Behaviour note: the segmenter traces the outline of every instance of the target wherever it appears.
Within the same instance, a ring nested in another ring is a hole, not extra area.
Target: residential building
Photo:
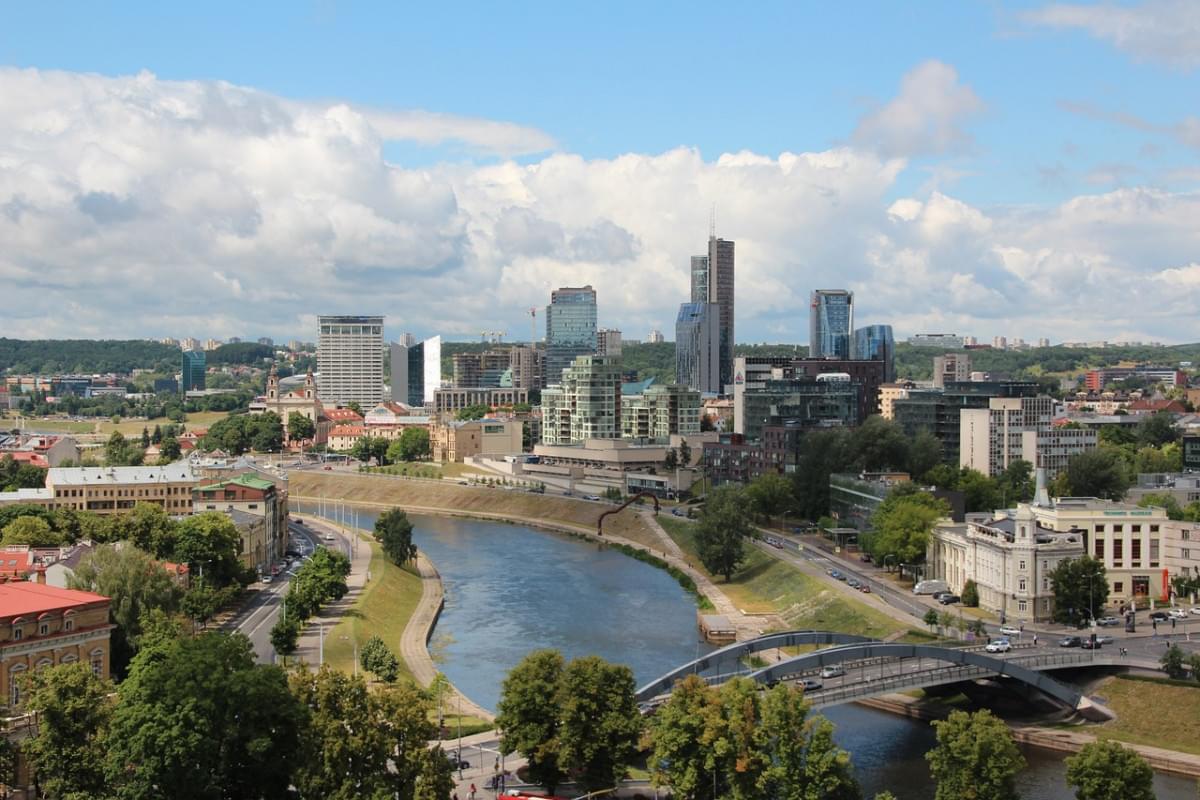
[[[1125,497],[1129,502],[1138,503],[1147,495],[1164,496],[1173,499],[1181,507],[1185,507],[1195,502],[1200,502],[1200,474],[1180,473],[1143,473],[1138,475],[1137,484],[1128,490]]]
[[[933,384],[935,388],[944,389],[947,383],[962,382],[970,380],[971,372],[971,366],[970,355],[964,351],[959,353],[947,353],[933,358]]]
[[[664,342],[664,337],[661,331],[657,329],[652,329],[648,335],[646,342],[649,344],[660,344]]]
[[[1200,524],[1189,521],[1166,521],[1162,525],[1163,564],[1170,577],[1178,576],[1195,579],[1200,576]]]
[[[464,421],[452,420],[433,424],[431,431],[432,459],[437,462],[451,462],[462,463],[466,458],[476,456],[504,456],[523,452],[523,424],[520,420],[484,418],[479,420]]]
[[[847,360],[851,358],[851,332],[853,328],[853,293],[846,290],[814,290],[811,295],[810,304],[809,358],[826,358]]]
[[[339,424],[331,427],[328,432],[327,447],[330,451],[339,452],[346,452],[352,449],[358,441],[367,435],[367,426],[360,424]]]
[[[260,337],[256,340],[258,344],[270,347],[274,347],[274,340],[270,337]]]
[[[1185,435],[1182,438],[1181,446],[1182,448],[1182,464],[1184,469],[1189,470],[1200,470],[1200,435]]]
[[[206,389],[206,353],[202,350],[184,350],[182,356],[180,385],[183,392],[202,390]]]
[[[422,407],[427,403],[433,403],[436,392],[442,387],[441,366],[441,336],[436,336],[410,345],[393,343],[390,348],[390,377],[391,399],[415,407]]]
[[[209,511],[227,512],[236,511],[251,518],[248,525],[244,518],[238,528],[242,537],[239,549],[239,557],[245,566],[256,569],[261,573],[269,572],[272,562],[283,557],[286,549],[288,509],[286,493],[277,490],[275,483],[253,472],[247,472],[236,477],[196,487],[193,493],[192,504],[194,514]]]
[[[494,409],[529,403],[529,390],[521,388],[442,388],[435,391],[433,397],[433,415],[438,418],[448,414],[455,414],[462,409],[472,406],[485,406]]]
[[[747,484],[760,475],[775,471],[766,464],[763,444],[747,442],[744,436],[736,434],[720,434],[717,440],[704,442],[702,449],[702,461],[705,478],[714,486],[730,483]]]
[[[616,329],[601,328],[597,332],[597,343],[596,354],[603,356],[612,356],[619,357],[621,354],[621,331]]]
[[[159,505],[170,515],[185,515],[191,513],[191,491],[197,481],[187,460],[163,466],[121,467],[58,467],[48,469],[45,488],[0,493],[0,505],[26,503],[48,507],[90,511],[101,514],[119,513],[130,510],[138,503],[151,503]]]
[[[879,414],[887,420],[894,420],[894,410],[893,405],[896,400],[907,399],[910,390],[915,389],[917,385],[911,381],[882,384],[879,388]]]
[[[621,425],[623,438],[651,441],[667,441],[672,435],[691,436],[699,434],[701,410],[700,393],[683,385],[651,385],[641,395],[621,396]]]
[[[39,468],[57,467],[67,460],[77,463],[80,457],[80,450],[75,438],[67,436],[0,432],[0,458],[9,456],[19,463],[26,463]]]
[[[951,349],[961,349],[964,345],[964,337],[955,334],[927,333],[925,334],[917,334],[909,337],[908,344],[914,347],[927,347]]]
[[[203,349],[206,351],[213,351],[219,348],[222,344],[221,340],[213,338],[209,338],[204,341]]]
[[[201,342],[197,339],[193,337],[187,337],[180,340],[180,346],[183,351],[193,351],[201,349]]]
[[[969,381],[948,383],[945,389],[910,389],[907,398],[893,400],[893,418],[905,431],[906,435],[913,436],[922,429],[931,431],[941,442],[944,462],[958,465],[960,457],[961,410],[971,408],[987,408],[992,397],[1032,397],[1039,393],[1040,385],[1032,381]]]
[[[318,316],[317,362],[321,377],[319,395],[321,400],[332,405],[345,405],[353,402],[365,407],[378,403],[383,398],[383,332],[384,316]]]
[[[0,682],[5,688],[6,703],[11,712],[23,706],[26,678],[34,671],[57,665],[77,663],[88,664],[95,675],[106,681],[110,676],[110,632],[115,627],[109,620],[110,598],[90,592],[63,589],[46,585],[41,582],[7,581],[0,584]]]
[[[544,349],[533,346],[513,346],[509,352],[509,367],[512,387],[538,393],[545,386],[546,366],[546,353]]]
[[[550,386],[542,392],[543,444],[554,445],[579,443],[589,439],[613,439],[621,437],[621,391],[622,379],[619,360],[609,357],[582,355],[575,358],[570,367],[563,371],[561,385]]]
[[[1032,397],[995,397],[989,399],[987,408],[961,409],[960,414],[960,466],[973,469],[993,477],[999,476],[1013,461],[1024,460],[1052,477],[1065,468],[1071,456],[1096,448],[1098,441],[1096,431],[1083,428],[1054,427],[1053,422],[1055,402],[1051,397],[1041,395]]]
[[[880,361],[884,362],[884,377],[887,382],[895,381],[895,343],[891,325],[875,324],[855,329],[853,335],[851,358],[855,360]]]
[[[716,303],[700,302],[681,304],[676,323],[676,380],[702,393],[721,394],[723,387],[720,380],[719,307]]]
[[[553,385],[561,382],[563,373],[577,356],[595,354],[597,349],[597,312],[596,293],[591,285],[580,287],[562,287],[552,292],[550,304],[546,308],[546,385]]]
[[[788,418],[814,425],[859,425],[870,415],[878,413],[879,388],[884,382],[885,364],[880,361],[841,360],[766,356],[736,358],[734,386],[734,432],[745,435],[748,441],[757,442],[764,424],[781,424]]]
[[[1168,388],[1187,387],[1187,374],[1178,367],[1142,365],[1131,367],[1118,367],[1114,366],[1095,369],[1088,371],[1085,376],[1085,385],[1087,389],[1097,392],[1102,390],[1110,383],[1135,378],[1150,384],[1161,383]]]

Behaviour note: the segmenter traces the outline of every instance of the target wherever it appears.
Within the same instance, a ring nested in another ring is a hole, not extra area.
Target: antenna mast
[[[715,201],[712,205],[710,213],[710,239],[715,239]]]

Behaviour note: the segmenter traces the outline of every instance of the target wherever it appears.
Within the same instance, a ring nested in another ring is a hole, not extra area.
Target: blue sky
[[[382,157],[399,170],[445,174],[460,208],[465,204],[464,170],[538,165],[556,156],[577,156],[588,166],[633,154],[653,158],[680,147],[695,148],[705,165],[742,150],[774,159],[783,153],[821,153],[847,147],[904,163],[866,194],[876,196],[880,217],[897,200],[945,195],[999,223],[998,216],[1048,212],[1076,200],[1134,188],[1189,198],[1197,190],[1200,130],[1185,127],[1200,102],[1196,50],[1176,40],[1199,26],[1192,4],[1159,0],[1142,4],[1048,6],[1042,3],[756,3],[743,10],[717,3],[505,4],[432,4],[422,7],[385,3],[272,3],[12,5],[0,30],[0,65],[124,80],[148,71],[159,84],[224,82],[278,99],[320,107],[343,103],[363,112],[420,112],[507,123],[533,133],[532,144],[497,149],[448,137],[383,137]],[[621,324],[670,326],[670,302],[613,318]],[[805,324],[785,322],[759,330],[754,338],[802,337]],[[897,134],[893,122],[869,123],[887,105],[922,131]],[[1119,332],[1177,339],[1168,328],[1122,320]],[[1191,240],[1144,269],[1182,269],[1197,259],[1179,257]],[[613,217],[596,211],[593,219],[554,219],[565,232]],[[914,327],[942,321],[918,309],[904,309]],[[739,213],[723,214],[720,189],[699,206],[717,203],[719,218],[736,225]],[[750,307],[755,318],[787,320],[787,310]],[[650,235],[622,225],[645,254]],[[1020,289],[989,283],[1009,302]],[[904,81],[915,74],[912,102],[905,102]],[[797,256],[795,269],[818,269]],[[430,333],[440,326],[434,319],[421,321]],[[992,253],[1015,245],[996,241]]]

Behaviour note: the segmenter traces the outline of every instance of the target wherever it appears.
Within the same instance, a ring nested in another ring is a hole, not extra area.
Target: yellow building
[[[160,505],[169,515],[186,515],[191,513],[191,494],[197,480],[188,462],[180,461],[166,466],[52,468],[48,470],[45,488],[0,493],[0,504],[27,503],[53,508],[67,508],[105,514],[121,513],[131,510],[140,502]]]
[[[483,419],[470,421],[452,421],[434,424],[431,434],[431,445],[434,462],[462,462],[469,456],[498,456],[518,454],[523,450],[522,434],[523,422],[511,419]]]

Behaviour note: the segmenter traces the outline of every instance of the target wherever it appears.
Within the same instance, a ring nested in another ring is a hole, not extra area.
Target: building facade
[[[873,324],[854,330],[853,338],[852,359],[884,362],[884,379],[889,382],[895,381],[895,344],[892,326],[884,324]]]
[[[623,396],[621,400],[621,425],[623,438],[653,441],[667,441],[672,435],[693,436],[700,433],[701,402],[699,392],[682,385],[652,385],[641,395]]]
[[[577,356],[595,354],[597,350],[597,304],[596,293],[591,285],[581,287],[562,287],[552,292],[550,304],[546,308],[546,385],[558,384],[562,379],[562,374]]]
[[[781,357],[739,357],[735,362],[734,397],[734,432],[744,435],[749,442],[758,441],[763,424],[783,424],[790,419],[807,424],[840,425],[857,425],[879,410],[879,388],[884,382],[885,363],[878,361],[841,360]]]
[[[170,515],[186,515],[191,513],[191,492],[197,481],[188,461],[179,461],[165,466],[137,467],[61,467],[48,469],[44,488],[0,493],[0,504],[25,503],[51,508],[62,508],[93,512],[104,515],[131,511],[139,502],[159,505]]]
[[[461,353],[453,355],[453,388],[462,388],[501,387],[507,373],[510,387],[512,378],[511,368],[512,354],[509,350],[490,350],[480,353]]]
[[[1052,477],[1065,468],[1071,456],[1096,448],[1098,440],[1096,432],[1085,428],[1054,427],[1053,422],[1055,401],[1046,395],[1032,397],[1010,398],[990,398],[986,408],[960,410],[960,465],[996,477],[1015,461],[1024,460]]]
[[[691,388],[705,394],[721,394],[723,387],[720,380],[720,347],[719,308],[716,304],[704,302],[693,302],[681,304],[676,323],[676,379]]]
[[[1041,391],[1038,383],[1030,381],[970,381],[947,384],[946,389],[910,389],[906,398],[893,401],[893,418],[910,437],[922,430],[930,430],[941,442],[944,463],[959,464],[961,427],[960,416],[962,409],[988,408],[990,399],[996,397],[1034,397]]]
[[[621,437],[622,376],[619,361],[613,358],[583,355],[575,358],[570,367],[563,372],[561,385],[549,387],[542,392],[542,442],[548,445],[575,444],[591,439],[615,439]]]
[[[851,359],[851,332],[853,328],[853,293],[846,290],[813,290],[810,301],[810,325],[809,358]]]
[[[206,353],[202,350],[186,350],[182,351],[180,384],[182,393],[206,389]]]
[[[470,406],[485,406],[494,409],[530,403],[529,390],[514,388],[483,388],[465,389],[450,388],[435,390],[433,398],[433,406],[434,416],[439,417],[448,414],[454,414]]]
[[[597,345],[596,354],[603,356],[620,356],[622,344],[621,330],[602,328],[597,331]]]
[[[251,471],[236,477],[196,487],[193,494],[193,513],[238,511],[253,518],[257,524],[238,525],[241,538],[239,557],[245,566],[255,569],[261,574],[268,574],[273,561],[283,557],[286,549],[288,511],[286,493],[278,491],[274,483]]]
[[[510,361],[511,387],[519,389],[524,389],[530,392],[539,392],[545,386],[546,366],[546,353],[544,349],[533,346],[513,346],[510,350]]]
[[[914,347],[929,347],[951,349],[959,349],[963,347],[965,342],[963,337],[956,334],[928,333],[924,334],[917,334],[909,337],[908,344]]]
[[[355,403],[365,407],[374,405],[382,399],[384,379],[383,366],[383,332],[384,316],[318,316],[318,336],[317,359],[321,377],[319,395],[321,400],[332,405]]]
[[[394,343],[390,346],[390,360],[391,400],[422,408],[426,403],[433,403],[436,391],[442,387],[441,364],[441,336],[436,336],[410,345]]]
[[[1162,524],[1163,562],[1171,578],[1178,576],[1193,579],[1200,577],[1200,525],[1189,521],[1169,521]]]
[[[933,384],[935,388],[944,389],[948,383],[969,381],[971,374],[971,365],[969,353],[947,353],[933,358]]]
[[[717,304],[718,308],[719,334],[718,338],[720,365],[719,381],[722,393],[733,381],[734,350],[736,343],[735,312],[735,242],[710,236],[708,244],[708,302]]]
[[[451,462],[462,463],[467,457],[480,456],[502,456],[518,454],[523,451],[523,424],[520,420],[484,418],[479,420],[441,422],[433,425],[431,431],[431,444],[433,460],[440,463]]]

